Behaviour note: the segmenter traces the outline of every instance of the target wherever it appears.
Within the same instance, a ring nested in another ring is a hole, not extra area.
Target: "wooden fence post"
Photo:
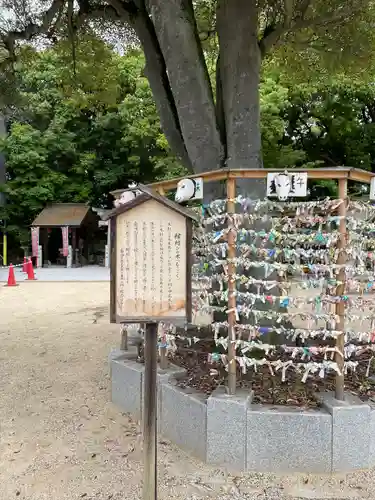
[[[343,200],[339,207],[339,215],[341,218],[339,223],[340,233],[340,237],[338,245],[340,251],[337,264],[343,265],[347,262],[347,256],[345,251],[346,241],[346,226],[347,204],[347,179],[345,178],[338,181],[339,187],[339,199]],[[338,351],[335,356],[335,360],[341,373],[336,375],[335,384],[335,398],[338,400],[344,400],[344,356],[345,334],[343,333],[336,338],[336,347]],[[336,314],[339,318],[339,321],[336,327],[336,329],[344,332],[345,324],[345,305],[343,301],[341,301],[336,304]],[[339,283],[336,289],[336,295],[341,296],[345,295],[346,283],[346,273],[344,268],[338,272],[338,279]]]
[[[236,272],[236,264],[230,261],[228,264],[228,337],[228,360],[229,364],[228,369],[228,391],[231,396],[236,393],[236,350],[234,341],[236,340],[235,323],[236,325],[236,298],[235,294],[236,288],[235,276]],[[226,182],[227,186],[227,212],[229,216],[228,227],[228,259],[231,260],[236,258],[236,235],[233,229],[233,223],[230,216],[235,213],[236,182],[235,178],[229,177]]]

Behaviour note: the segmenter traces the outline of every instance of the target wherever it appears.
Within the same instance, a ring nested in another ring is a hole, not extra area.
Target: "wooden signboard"
[[[192,220],[196,215],[159,195],[147,191],[114,211],[111,217],[113,221],[112,226],[111,291],[111,322],[117,323],[168,322],[182,323],[191,320],[191,266]]]

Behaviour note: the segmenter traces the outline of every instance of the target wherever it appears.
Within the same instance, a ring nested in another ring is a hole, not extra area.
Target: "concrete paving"
[[[35,269],[34,272],[38,281],[47,282],[93,282],[97,281],[101,282],[109,281],[110,277],[110,272],[108,268],[97,266],[84,266],[86,267],[75,268],[55,267]],[[15,267],[15,275],[17,283],[25,282],[26,276],[22,271],[22,267]],[[0,268],[0,282],[6,282],[8,278],[8,268]]]

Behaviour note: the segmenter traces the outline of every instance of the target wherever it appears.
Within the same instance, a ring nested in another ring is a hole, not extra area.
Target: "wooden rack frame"
[[[202,178],[204,182],[226,181],[226,190],[228,201],[227,210],[230,214],[234,212],[234,205],[233,201],[236,196],[236,179],[266,179],[268,173],[280,173],[283,169],[222,169],[171,179],[164,180],[147,185],[162,195],[176,188],[179,181],[186,178]],[[309,180],[336,180],[338,184],[339,199],[347,199],[348,181],[352,181],[369,184],[375,175],[371,172],[355,168],[345,167],[337,167],[333,168],[295,169],[290,169],[289,173],[307,173]],[[236,373],[235,350],[230,342],[228,349],[228,394],[234,394],[236,390]],[[343,355],[337,354],[335,360],[342,374],[336,376],[335,393],[336,400],[344,400],[344,377],[343,373],[344,361]],[[346,240],[346,203],[339,207],[339,214],[342,218],[340,224],[341,237],[339,244],[340,248],[345,248]],[[228,279],[230,291],[235,291],[235,280],[230,278],[236,273],[235,265],[231,264],[228,268]],[[344,306],[341,302],[336,307],[336,313],[339,317],[339,329],[344,330]],[[231,258],[236,255],[235,241],[230,231],[228,241],[228,254]],[[229,312],[228,317],[229,329],[228,334],[231,339],[234,334],[233,329],[235,322],[235,312]],[[344,350],[344,333],[336,339],[336,346],[342,354]],[[231,292],[228,299],[228,309],[233,311],[235,304],[235,296]],[[337,286],[337,295],[343,295],[345,290],[345,284]],[[347,256],[342,251],[339,263],[344,265]],[[116,198],[120,196],[123,190],[117,190],[110,193]],[[161,357],[165,364],[166,353],[162,352]]]
[[[161,189],[165,192],[175,189],[179,181],[186,178],[202,178],[204,182],[211,182],[232,179],[258,179],[267,178],[267,173],[280,173],[283,169],[221,169],[213,171],[205,172],[199,174],[189,175],[182,177],[164,180],[147,185],[158,191]],[[371,172],[360,169],[348,167],[336,167],[334,168],[295,169],[290,169],[289,173],[307,173],[310,180],[334,180],[345,179],[363,183],[370,184],[371,180],[375,175]],[[111,195],[117,193],[121,194],[123,190],[112,191]]]

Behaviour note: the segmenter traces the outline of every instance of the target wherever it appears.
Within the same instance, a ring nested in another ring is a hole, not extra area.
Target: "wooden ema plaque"
[[[187,210],[161,196],[145,192],[116,210],[113,214],[112,233],[111,286],[111,322],[122,323],[156,322],[161,321],[182,323],[191,320],[191,256],[192,222],[193,215]]]

